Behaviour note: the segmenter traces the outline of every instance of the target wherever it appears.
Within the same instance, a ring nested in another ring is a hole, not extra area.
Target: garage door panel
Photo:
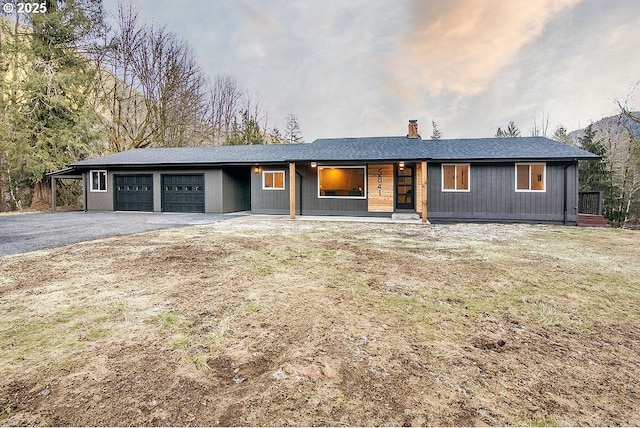
[[[114,175],[115,186],[114,201],[114,210],[119,211],[153,211],[153,175]]]
[[[162,175],[162,207],[163,211],[172,212],[205,212],[204,182],[204,175]]]

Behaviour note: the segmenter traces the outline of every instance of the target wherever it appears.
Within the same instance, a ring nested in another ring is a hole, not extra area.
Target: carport
[[[75,169],[71,167],[49,173],[45,175],[50,178],[51,186],[51,208],[52,212],[56,211],[57,188],[57,184],[58,180],[64,179],[79,180],[83,180],[82,193],[82,198],[83,210],[87,211],[86,210],[86,187],[84,181],[84,177],[82,173]]]

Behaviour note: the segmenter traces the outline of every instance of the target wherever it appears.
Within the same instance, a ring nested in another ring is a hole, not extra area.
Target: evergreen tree
[[[88,49],[95,34],[102,25],[101,2],[92,0],[78,1],[63,1],[48,0],[46,13],[20,15],[28,18],[31,30],[17,24],[12,30],[3,20],[2,36],[12,33],[10,38],[4,37],[0,60],[2,67],[7,73],[0,79],[1,93],[7,95],[0,98],[1,121],[0,138],[3,142],[0,154],[2,181],[10,196],[10,209],[20,209],[30,204],[34,188],[44,181],[46,172],[62,168],[67,164],[97,154],[100,137],[100,121],[92,104],[92,93],[95,70],[87,57],[79,53],[78,49]]]
[[[431,137],[432,140],[440,140],[442,136],[442,134],[437,125],[436,121],[432,120],[432,125],[433,129]]]
[[[249,145],[264,144],[265,142],[259,124],[250,115],[248,110],[246,110],[241,113],[242,119],[240,124],[235,117],[231,129],[231,131],[227,140],[227,145]]]
[[[506,137],[511,138],[518,137],[521,135],[520,131],[513,121],[510,121],[507,130],[505,134]]]
[[[518,137],[521,135],[520,131],[513,121],[510,121],[509,123],[506,131],[503,131],[499,126],[498,128],[495,137],[500,138],[511,138]]]
[[[615,222],[619,216],[616,200],[616,196],[618,192],[612,181],[612,172],[608,167],[606,162],[607,150],[602,140],[596,138],[596,133],[591,124],[585,130],[584,135],[578,139],[578,143],[581,148],[602,157],[600,160],[579,161],[579,191],[585,192],[598,191],[602,192],[603,200],[603,215],[608,219]]]
[[[271,143],[274,144],[282,144],[284,141],[280,131],[278,127],[274,127],[271,132],[270,134],[271,138]]]
[[[290,113],[286,117],[286,124],[285,128],[284,141],[289,144],[299,143],[303,142],[303,138],[300,129],[297,117],[294,114]]]
[[[560,125],[555,130],[552,139],[556,141],[561,142],[565,144],[572,144],[572,137],[568,134],[566,129],[564,126]]]

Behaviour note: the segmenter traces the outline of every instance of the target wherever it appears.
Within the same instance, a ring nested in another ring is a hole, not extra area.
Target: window
[[[546,181],[546,164],[542,163],[534,163],[530,164],[516,164],[516,192],[537,191],[544,192],[546,187],[545,185]]]
[[[466,192],[470,191],[470,164],[442,164],[442,191],[462,191]]]
[[[262,190],[285,190],[285,171],[263,171],[262,176]]]
[[[106,171],[102,170],[100,171],[90,171],[90,192],[107,192],[107,175]]]
[[[320,198],[341,198],[362,199],[366,198],[366,166],[356,166],[352,167],[318,167],[318,185]]]

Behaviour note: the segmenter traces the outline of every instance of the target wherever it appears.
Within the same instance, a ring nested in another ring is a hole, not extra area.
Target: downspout
[[[300,185],[296,192],[298,194],[299,192],[300,196],[300,200],[299,209],[300,215],[302,215],[303,205],[302,189],[303,181],[303,176],[300,172],[296,170],[296,175],[300,177]]]
[[[565,165],[563,171],[564,180],[563,199],[563,209],[564,213],[563,220],[563,224],[567,226],[568,218],[568,168],[572,165],[576,163],[577,161],[575,158],[572,163]]]

